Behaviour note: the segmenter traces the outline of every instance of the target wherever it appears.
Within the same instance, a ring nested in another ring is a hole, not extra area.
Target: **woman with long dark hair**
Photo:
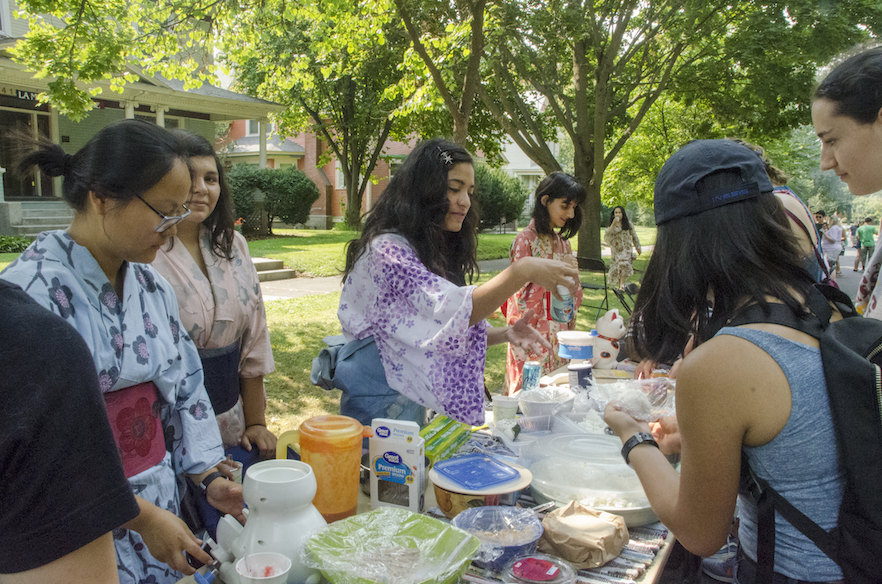
[[[208,501],[223,513],[233,513],[244,521],[242,487],[226,480],[214,480],[224,457],[221,439],[204,383],[198,351],[181,326],[175,294],[168,282],[149,264],[189,212],[191,182],[187,152],[168,131],[152,123],[126,119],[102,129],[72,156],[56,144],[41,144],[24,157],[19,168],[23,174],[36,165],[50,176],[63,176],[63,198],[76,210],[68,229],[45,232],[2,273],[2,279],[18,284],[36,301],[71,323],[89,345],[127,480],[138,498],[140,515],[113,534],[121,583],[174,583],[182,577],[179,571],[193,574],[183,550],[207,563],[212,560],[177,515],[180,498],[175,475],[186,474],[197,484],[204,484]]]
[[[682,359],[677,378],[676,416],[679,427],[681,466],[679,474],[660,451],[667,441],[653,439],[648,424],[610,404],[604,418],[623,443],[623,456],[637,472],[654,512],[689,551],[707,557],[726,543],[738,498],[740,523],[735,582],[752,582],[757,569],[757,504],[738,493],[743,451],[753,471],[826,531],[837,525],[845,478],[837,449],[818,340],[802,331],[774,324],[729,324],[754,305],[766,311],[771,306],[804,318],[814,279],[805,266],[804,254],[773,189],[760,156],[731,140],[701,140],[690,143],[667,160],[655,185],[656,243],[631,318],[634,345],[638,354],[658,362],[673,362],[693,334],[693,349]],[[843,578],[839,566],[780,516],[776,520],[775,581],[837,582]]]
[[[578,270],[564,262],[534,258],[523,258],[480,287],[470,285],[478,271],[476,256],[478,216],[472,200],[475,184],[472,158],[461,146],[439,138],[420,143],[403,163],[366,218],[362,235],[348,246],[338,314],[347,343],[334,372],[334,385],[342,390],[341,412],[368,424],[375,416],[423,421],[427,407],[465,423],[484,424],[484,392],[483,373],[487,344],[513,341],[525,347],[545,343],[541,336],[524,321],[494,330],[485,320],[512,294],[530,281],[552,290],[563,284],[575,293],[578,285]]]
[[[515,237],[510,252],[511,261],[515,262],[524,257],[534,257],[567,261],[575,265],[569,238],[577,234],[582,221],[582,211],[580,207],[586,196],[584,189],[572,176],[562,172],[554,172],[545,177],[537,187],[534,196],[534,206],[530,223]],[[526,361],[539,361],[543,372],[548,373],[560,367],[563,362],[557,355],[558,350],[557,331],[568,330],[575,326],[576,313],[582,302],[581,288],[573,298],[574,302],[572,320],[567,323],[560,323],[551,318],[551,292],[539,286],[530,282],[508,300],[506,314],[508,324],[514,324],[530,310],[534,311],[529,323],[552,345],[550,349],[542,348],[538,351],[526,351],[513,344],[509,344],[506,367],[506,386],[509,393],[521,388],[523,366]]]
[[[611,213],[609,225],[604,234],[604,241],[610,246],[611,252],[610,268],[608,276],[609,282],[623,289],[628,278],[634,273],[633,266],[633,261],[641,252],[641,246],[634,227],[629,221],[624,207],[616,206]],[[632,253],[636,247],[636,256]]]

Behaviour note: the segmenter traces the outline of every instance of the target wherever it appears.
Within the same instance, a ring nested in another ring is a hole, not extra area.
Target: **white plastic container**
[[[597,337],[597,332],[593,330],[589,332],[585,331],[558,331],[557,336],[559,345],[558,356],[567,359],[580,359],[585,360],[593,358],[593,349],[594,343]]]
[[[528,417],[554,415],[564,412],[572,411],[576,394],[568,388],[557,386],[547,386],[528,392],[521,392],[519,396],[519,403],[521,411]]]

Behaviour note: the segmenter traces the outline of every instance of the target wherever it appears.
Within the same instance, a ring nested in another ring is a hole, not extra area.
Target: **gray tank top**
[[[844,487],[844,473],[837,456],[833,424],[819,349],[789,340],[765,331],[741,327],[725,327],[717,334],[727,334],[750,341],[771,356],[782,369],[790,385],[792,400],[790,416],[784,428],[773,440],[762,446],[744,448],[752,469],[792,504],[824,529],[829,530],[836,526]],[[795,579],[821,582],[842,579],[840,568],[786,520],[776,513],[775,572]],[[755,560],[757,556],[757,509],[747,497],[739,496],[740,521],[739,538],[746,555]]]

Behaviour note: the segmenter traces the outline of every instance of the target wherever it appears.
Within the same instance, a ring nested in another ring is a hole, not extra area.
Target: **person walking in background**
[[[819,235],[822,236],[827,227],[826,222],[826,212],[823,210],[818,210],[814,212],[814,217],[816,229]]]
[[[608,276],[609,281],[619,288],[623,289],[629,277],[634,273],[633,262],[641,252],[641,246],[634,227],[629,221],[624,207],[616,206],[611,213],[609,226],[605,231],[604,240],[611,248],[610,270]],[[636,247],[636,254],[632,253]]]
[[[828,226],[822,237],[822,248],[825,256],[830,267],[831,275],[831,279],[835,280],[834,275],[841,275],[839,271],[839,258],[842,251],[842,242],[843,230],[838,216],[834,214],[828,218]]]
[[[875,238],[878,233],[878,229],[872,224],[874,220],[870,217],[866,217],[863,224],[857,230],[858,239],[860,240],[859,259],[861,265],[861,269],[865,269],[871,257],[872,258],[875,251]]]
[[[572,176],[562,172],[554,172],[543,179],[537,187],[534,197],[534,207],[530,223],[516,237],[512,244],[510,255],[512,264],[525,257],[534,257],[575,262],[569,238],[577,234],[581,224],[582,214],[580,207],[586,196],[584,189]],[[574,303],[572,319],[569,323],[561,323],[551,319],[551,292],[536,284],[529,283],[506,301],[506,318],[509,325],[516,324],[529,310],[534,311],[529,323],[550,343],[551,349],[542,347],[537,351],[525,350],[511,343],[507,352],[506,374],[508,394],[517,390],[522,386],[522,371],[525,361],[539,361],[544,375],[560,367],[563,362],[557,355],[558,347],[557,332],[561,330],[572,330],[575,325],[576,314],[582,302],[582,289],[578,289],[573,297]]]
[[[861,261],[860,255],[860,251],[861,247],[860,240],[857,235],[857,230],[859,227],[858,221],[855,221],[850,227],[851,240],[852,246],[855,248],[856,252],[854,264],[854,271],[857,272]]]
[[[258,276],[243,236],[235,231],[232,195],[226,182],[223,168],[210,142],[203,137],[183,130],[172,130],[172,134],[181,141],[190,157],[192,181],[189,216],[177,225],[177,233],[158,252],[153,265],[172,285],[180,307],[181,325],[197,346],[202,363],[206,389],[214,410],[227,456],[242,464],[242,474],[253,462],[275,458],[277,437],[267,429],[264,379],[275,367]],[[202,490],[191,486],[202,524],[213,538],[220,514],[208,503]]]
[[[833,170],[848,187],[852,194],[859,196],[871,194],[882,190],[882,90],[882,47],[876,47],[849,58],[835,67],[819,85],[815,92],[812,113],[814,128],[821,142],[820,170]],[[866,316],[880,317],[878,295],[882,292],[876,288],[882,258],[871,237],[870,245],[874,246],[873,251],[862,252],[861,257],[865,259],[865,271],[860,284],[855,305]],[[875,232],[875,226],[867,225],[873,218],[869,218],[858,231],[868,226]],[[866,239],[859,235],[863,247]]]

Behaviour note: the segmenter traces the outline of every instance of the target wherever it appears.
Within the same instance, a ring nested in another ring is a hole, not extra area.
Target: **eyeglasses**
[[[135,196],[144,203],[149,208],[162,218],[161,223],[155,228],[155,232],[161,233],[180,222],[190,214],[191,210],[186,205],[182,205],[185,211],[182,215],[176,216],[169,216],[159,211],[149,204],[141,196],[137,195]]]

